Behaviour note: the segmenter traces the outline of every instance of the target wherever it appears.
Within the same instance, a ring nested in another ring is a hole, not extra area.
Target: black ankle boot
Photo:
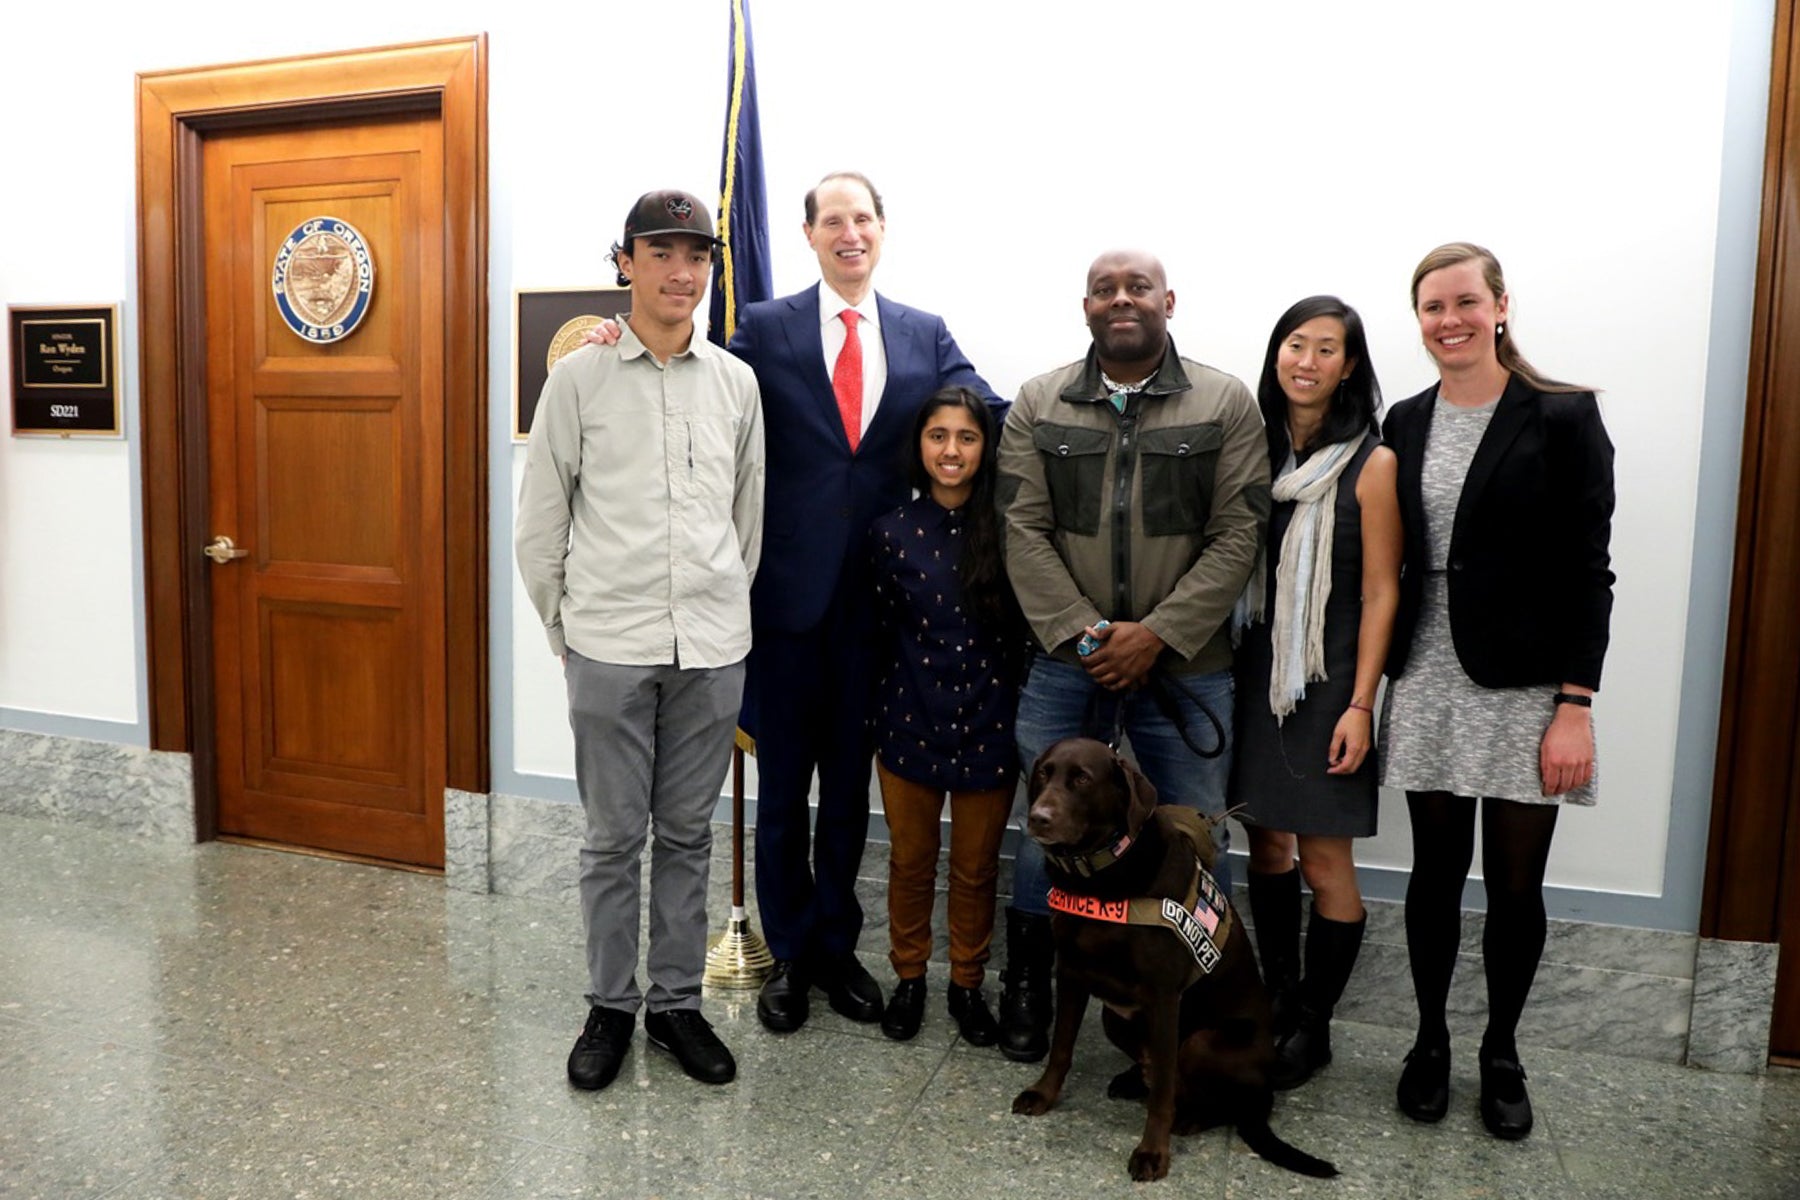
[[[1277,1038],[1284,1035],[1293,1027],[1296,992],[1300,974],[1299,932],[1300,928],[1300,872],[1296,867],[1285,872],[1270,874],[1247,871],[1247,884],[1256,944],[1264,981],[1270,999]]]
[[[1008,908],[1006,912],[1007,965],[1002,975],[1003,989],[999,1007],[1000,1049],[1007,1058],[1019,1062],[1035,1062],[1047,1055],[1052,1007],[1052,971],[1054,950],[1049,917]]]
[[[1340,922],[1321,917],[1314,906],[1310,916],[1305,954],[1306,973],[1299,987],[1292,1027],[1277,1040],[1276,1057],[1270,1076],[1271,1085],[1281,1091],[1305,1084],[1314,1072],[1331,1063],[1330,1020],[1357,959],[1366,927],[1366,914],[1354,922]]]

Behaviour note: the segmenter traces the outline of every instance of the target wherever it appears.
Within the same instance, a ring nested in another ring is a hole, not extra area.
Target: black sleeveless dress
[[[1245,823],[1280,831],[1317,836],[1368,837],[1377,832],[1378,768],[1373,744],[1357,772],[1346,777],[1327,774],[1329,746],[1338,720],[1347,709],[1354,690],[1361,609],[1362,558],[1361,517],[1355,486],[1365,463],[1379,441],[1373,434],[1366,436],[1339,478],[1335,507],[1330,596],[1326,606],[1324,637],[1326,680],[1310,682],[1293,712],[1278,726],[1268,700],[1272,665],[1271,624],[1269,618],[1245,631],[1235,659],[1236,694],[1234,762],[1228,797]],[[1292,501],[1274,504],[1266,543],[1267,569],[1266,615],[1273,616],[1277,562],[1283,537],[1297,507]]]

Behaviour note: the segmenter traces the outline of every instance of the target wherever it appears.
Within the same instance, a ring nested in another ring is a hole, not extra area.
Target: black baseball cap
[[[659,190],[645,193],[633,205],[626,219],[622,241],[624,246],[630,247],[633,238],[677,233],[696,235],[715,245],[722,245],[706,205],[695,196],[679,190]]]

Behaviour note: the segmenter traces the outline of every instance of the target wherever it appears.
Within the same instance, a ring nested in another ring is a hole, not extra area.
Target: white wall
[[[1652,21],[1624,0],[1511,0],[1503,6],[1157,3],[1135,5],[915,3],[814,5],[757,0],[755,34],[779,292],[817,278],[799,229],[801,193],[828,168],[863,169],[884,189],[890,218],[880,288],[945,315],[969,356],[1002,393],[1086,348],[1077,303],[1087,261],[1113,243],[1139,243],[1162,254],[1179,301],[1172,331],[1184,353],[1253,379],[1272,319],[1296,297],[1333,290],[1363,309],[1388,395],[1401,399],[1432,379],[1407,309],[1406,282],[1416,258],[1440,241],[1469,237],[1494,247],[1509,270],[1517,337],[1541,368],[1599,386],[1619,456],[1618,603],[1599,724],[1604,799],[1597,810],[1564,815],[1551,882],[1608,892],[1658,894],[1667,841],[1708,339],[1731,5],[1667,6]],[[441,3],[419,16],[388,0],[368,0],[346,21],[297,21],[289,10],[181,3],[123,11],[89,41],[0,40],[0,103],[13,119],[13,185],[0,194],[0,299],[13,304],[129,298],[134,288],[132,73],[488,30],[491,36],[491,276],[495,527],[509,528],[520,451],[509,451],[512,289],[609,283],[601,256],[636,193],[660,185],[714,195],[724,94],[725,0],[692,3],[678,21],[658,6]],[[143,668],[132,589],[131,441],[81,445],[0,439],[0,707],[135,722]],[[568,775],[570,756],[560,679],[515,581],[496,588],[497,705],[504,776]],[[1363,861],[1407,865],[1404,806],[1389,803]],[[69,154],[22,144],[25,130],[52,127]],[[510,559],[496,552],[495,579],[514,579]]]

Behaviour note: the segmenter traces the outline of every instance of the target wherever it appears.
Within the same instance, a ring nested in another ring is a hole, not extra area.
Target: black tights
[[[1488,1028],[1482,1044],[1484,1055],[1516,1059],[1515,1032],[1545,943],[1546,917],[1542,887],[1559,805],[1522,803],[1489,797],[1481,800],[1484,879],[1488,903],[1483,946],[1489,1010]],[[1414,864],[1406,895],[1405,918],[1409,957],[1419,1012],[1418,1042],[1422,1045],[1448,1045],[1446,1004],[1460,941],[1462,894],[1473,856],[1475,799],[1444,792],[1407,792],[1414,847]]]

